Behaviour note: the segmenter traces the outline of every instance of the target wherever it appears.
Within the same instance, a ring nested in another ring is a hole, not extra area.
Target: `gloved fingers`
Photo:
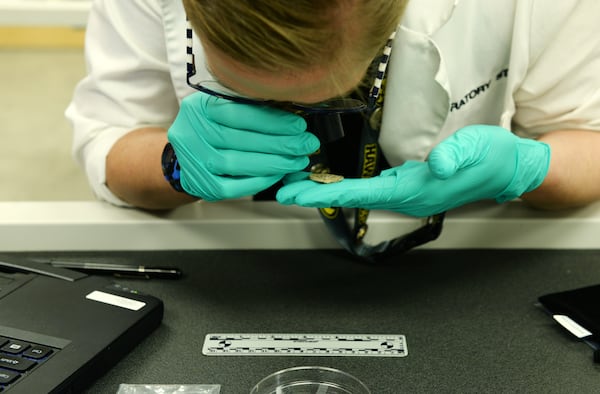
[[[229,150],[218,150],[219,154],[206,159],[205,166],[210,173],[217,175],[240,176],[248,176],[255,177],[277,175],[281,177],[285,174],[300,171],[308,166],[309,160],[307,156],[295,156],[279,155],[250,152],[244,152]]]
[[[290,184],[304,180],[308,180],[310,173],[305,171],[299,171],[301,172],[296,172],[288,174],[285,175],[282,179],[283,184],[286,185]]]
[[[262,133],[276,135],[292,135],[299,134],[306,131],[307,126],[306,122],[301,116],[275,108],[263,106],[241,104],[213,97],[207,100],[206,107],[206,115],[208,119],[225,126],[236,129],[249,130]]]
[[[284,178],[284,185],[277,191],[276,196],[276,200],[280,203],[285,205],[289,205],[296,204],[296,199],[299,194],[312,188],[318,185],[314,182],[307,179],[296,180],[292,182],[289,182],[290,178]]]
[[[294,135],[270,135],[244,130],[221,127],[215,127],[199,131],[207,143],[211,146],[217,149],[225,149],[252,152],[256,152],[296,156],[301,156],[308,155],[315,152],[319,149],[320,143],[317,137],[311,133],[305,132]]]
[[[508,131],[499,127],[482,126],[474,125],[461,128],[443,141],[432,150],[428,159],[429,167],[433,175],[441,179],[446,179],[453,175],[460,169],[466,168],[480,163],[487,155],[490,148],[490,141],[497,134],[507,133]]]
[[[187,182],[183,176],[181,182],[182,186],[187,193],[194,195],[208,201],[216,201],[226,199],[233,199],[253,195],[271,186],[280,180],[281,176],[275,175],[262,177],[239,177],[217,176],[212,176],[208,184],[211,187],[204,187],[200,188],[196,187],[194,183]]]
[[[454,140],[454,134],[439,144],[431,151],[427,160],[428,165],[432,174],[440,179],[446,179],[455,174],[462,162],[463,150],[462,146]]]
[[[279,202],[286,205],[295,204],[310,207],[333,207],[337,206],[351,208],[381,209],[392,210],[417,216],[427,216],[428,203],[436,199],[431,190],[444,190],[444,181],[433,178],[425,162],[409,161],[401,166],[388,169],[384,171],[377,177],[362,179],[346,179],[340,182],[331,184],[319,184],[309,180],[303,180],[287,184],[278,191],[276,197]]]
[[[382,207],[382,202],[386,202],[393,190],[394,178],[390,177],[375,177],[366,179],[345,179],[340,182],[329,184],[320,184],[309,180],[296,182],[282,187],[277,193],[276,198],[281,204],[288,205],[294,204],[307,207],[317,207],[321,208],[330,207],[339,207],[376,209]]]

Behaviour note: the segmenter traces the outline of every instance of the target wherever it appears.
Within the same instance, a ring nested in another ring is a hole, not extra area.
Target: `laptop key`
[[[52,353],[52,349],[44,346],[38,345],[33,345],[25,351],[22,355],[26,357],[37,359],[40,359],[45,357]]]
[[[36,362],[24,358],[7,355],[0,355],[0,368],[4,368],[12,370],[21,372],[26,371],[35,365],[36,365]]]
[[[8,384],[20,377],[20,374],[16,372],[5,370],[0,370],[0,384]]]
[[[38,365],[42,365],[51,355],[58,351],[58,349],[21,340],[14,338],[9,338],[0,336],[0,392],[4,392],[5,390],[9,389],[21,379],[25,378],[29,375],[29,371]]]
[[[0,351],[5,351],[3,352],[14,354],[18,354],[30,346],[29,343],[24,342],[20,341],[12,340],[1,348],[0,347]]]

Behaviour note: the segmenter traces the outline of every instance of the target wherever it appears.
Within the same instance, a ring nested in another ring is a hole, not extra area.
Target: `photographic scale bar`
[[[408,355],[405,335],[335,334],[306,334],[250,333],[246,334],[234,333],[217,333],[206,335],[202,352],[206,356],[360,356],[383,357],[404,357]]]

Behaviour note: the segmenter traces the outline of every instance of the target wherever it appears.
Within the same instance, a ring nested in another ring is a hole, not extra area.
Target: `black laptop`
[[[69,270],[38,265],[43,268],[37,272],[35,265],[29,265],[25,271],[17,272],[4,262],[0,262],[0,393],[19,394],[46,393],[79,393],[111,367],[160,324],[163,316],[163,304],[161,300],[121,286],[104,277],[87,275]]]

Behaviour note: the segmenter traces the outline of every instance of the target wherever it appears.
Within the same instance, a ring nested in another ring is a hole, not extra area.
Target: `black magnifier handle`
[[[307,129],[318,137],[322,144],[332,142],[340,139],[344,137],[344,131],[340,115],[339,113],[317,113],[306,115]]]

